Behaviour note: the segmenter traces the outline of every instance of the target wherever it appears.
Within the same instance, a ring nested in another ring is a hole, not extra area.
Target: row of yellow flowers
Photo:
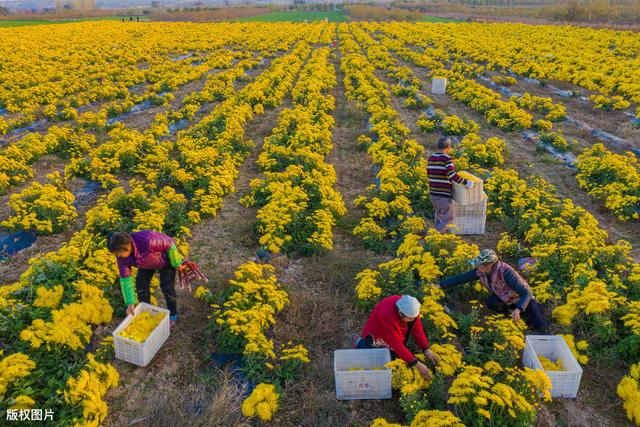
[[[333,189],[336,179],[335,169],[324,160],[333,147],[331,129],[335,121],[330,114],[335,105],[335,99],[326,93],[336,85],[335,71],[329,61],[330,50],[324,47],[314,51],[308,63],[302,71],[292,94],[294,106],[282,112],[271,135],[265,139],[263,149],[257,161],[266,178],[252,180],[250,193],[241,200],[246,206],[258,206],[257,223],[259,243],[275,253],[296,251],[307,254],[322,249],[330,250],[333,245],[332,227],[337,219],[345,214],[346,210],[340,194]]]
[[[242,201],[248,206],[257,205],[261,207],[255,212],[258,219],[259,243],[276,253],[286,249],[289,241],[293,246],[314,244],[312,240],[305,238],[295,231],[295,227],[314,227],[315,214],[284,215],[271,221],[265,213],[276,207],[290,209],[283,201],[298,189],[299,194],[306,197],[308,188],[323,170],[324,158],[332,148],[330,128],[334,122],[328,114],[335,104],[333,98],[324,94],[337,84],[329,62],[330,51],[324,47],[315,50],[302,70],[291,93],[295,106],[291,109],[284,109],[271,136],[266,139],[257,163],[266,173],[266,178],[252,181],[250,193]],[[248,380],[259,384],[245,400],[242,408],[244,416],[257,417],[264,421],[271,420],[279,405],[280,389],[286,380],[293,378],[303,364],[309,362],[308,351],[303,345],[290,342],[277,345],[270,335],[278,314],[289,302],[288,294],[279,283],[273,265],[250,261],[238,267],[224,292],[218,295],[203,287],[196,289],[196,297],[210,304],[213,309],[211,324],[220,353],[242,354],[242,369]],[[324,197],[330,197],[332,188],[321,188]],[[299,203],[291,207],[305,209],[308,205]],[[286,184],[281,193],[275,184]],[[294,73],[301,65],[288,69]],[[316,190],[308,193],[314,197]],[[328,236],[330,249],[330,227]],[[312,50],[307,49],[305,56]],[[285,233],[293,228],[294,232]]]
[[[357,198],[354,204],[364,207],[367,213],[354,230],[354,235],[362,239],[366,246],[378,251],[383,251],[389,244],[390,239],[399,239],[402,235],[425,228],[425,221],[417,214],[431,210],[427,192],[426,161],[421,156],[425,149],[414,140],[405,139],[411,131],[401,122],[398,112],[392,109],[388,85],[375,76],[375,68],[366,56],[362,55],[358,44],[348,30],[357,28],[340,24],[339,28],[341,59],[341,69],[346,77],[344,81],[347,99],[356,101],[357,106],[367,114],[372,137],[362,135],[358,140],[376,165],[377,183],[368,187],[368,194]],[[377,54],[382,64],[389,63],[388,52],[380,50],[387,55]],[[361,42],[376,43],[366,37],[362,36]]]
[[[601,144],[596,144],[590,148],[585,150],[578,156],[575,164],[577,171],[576,179],[580,186],[596,199],[604,201],[605,206],[622,220],[637,220],[640,216],[640,164],[637,157],[634,153],[618,154],[609,151]]]
[[[278,408],[280,395],[277,390],[283,385],[284,381],[293,378],[298,372],[302,365],[309,362],[308,351],[303,345],[290,342],[276,346],[274,339],[267,336],[276,322],[276,316],[289,302],[288,295],[277,280],[274,267],[269,264],[260,264],[253,262],[248,262],[238,267],[234,273],[235,279],[229,281],[229,286],[224,293],[228,294],[220,302],[217,296],[201,286],[196,291],[196,297],[210,304],[213,309],[211,327],[214,331],[219,352],[237,354],[242,354],[242,369],[248,380],[259,384],[244,402],[242,409],[245,416],[252,417],[256,416],[265,421],[270,420]]]

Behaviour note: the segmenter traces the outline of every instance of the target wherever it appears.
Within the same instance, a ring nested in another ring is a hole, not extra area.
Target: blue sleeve
[[[521,312],[525,311],[529,303],[532,298],[532,294],[530,290],[520,285],[518,281],[516,276],[512,270],[507,269],[504,274],[505,281],[509,287],[519,294],[520,298],[516,306]]]
[[[460,285],[461,284],[470,282],[478,279],[475,268],[471,270],[445,279],[439,282],[439,286],[444,289]]]

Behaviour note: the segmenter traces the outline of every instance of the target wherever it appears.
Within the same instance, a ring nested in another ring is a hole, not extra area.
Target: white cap
[[[403,295],[396,303],[397,307],[403,315],[407,317],[414,318],[418,316],[420,312],[421,303],[414,297],[407,295]]]

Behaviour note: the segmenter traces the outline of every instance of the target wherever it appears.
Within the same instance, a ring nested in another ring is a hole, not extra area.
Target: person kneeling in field
[[[490,249],[483,249],[479,255],[469,261],[473,269],[467,272],[443,280],[437,285],[444,290],[465,283],[477,280],[490,292],[485,304],[490,310],[505,314],[509,309],[513,310],[511,314],[512,319],[515,323],[522,317],[531,330],[541,333],[547,333],[547,325],[544,315],[542,306],[534,297],[528,284],[517,272],[514,268],[504,262],[500,261],[496,253]]]
[[[159,271],[160,277],[160,286],[165,298],[170,314],[170,326],[174,325],[177,320],[177,304],[175,286],[176,270],[181,271],[184,267],[182,258],[172,238],[160,232],[146,230],[136,232],[114,232],[109,235],[107,243],[108,250],[116,256],[120,275],[120,284],[128,314],[133,316],[136,301],[150,303],[150,284],[155,271]],[[138,269],[134,287],[131,267],[137,267]]]
[[[397,295],[387,297],[378,302],[371,313],[362,331],[362,336],[353,333],[352,342],[352,348],[359,349],[366,349],[382,347],[387,347],[393,352],[394,356],[400,357],[411,367],[415,366],[423,378],[430,381],[431,375],[426,365],[418,360],[406,345],[410,335],[414,337],[415,342],[423,351],[426,357],[430,359],[434,364],[438,364],[438,358],[429,349],[429,344],[424,332],[423,326],[420,319],[420,302],[415,298],[408,295]]]

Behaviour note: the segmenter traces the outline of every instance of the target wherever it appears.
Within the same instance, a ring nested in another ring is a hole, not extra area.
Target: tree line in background
[[[410,10],[417,10],[424,13],[439,14],[446,14],[457,17],[464,16],[473,16],[511,18],[531,18],[565,22],[586,23],[599,25],[608,23],[629,25],[640,24],[640,1],[636,0],[451,0],[444,2],[395,1],[391,3],[393,7]]]
[[[353,20],[369,20],[390,21],[394,20],[399,21],[419,21],[425,14],[418,10],[412,10],[397,8],[373,6],[373,5],[356,4],[354,5],[345,5],[343,8],[344,12]]]
[[[265,14],[275,9],[271,7],[257,6],[233,7],[216,7],[195,6],[191,7],[173,8],[162,9],[164,8],[152,9],[150,13],[150,19],[158,21],[180,21],[201,22],[224,21],[222,20],[236,19]]]

